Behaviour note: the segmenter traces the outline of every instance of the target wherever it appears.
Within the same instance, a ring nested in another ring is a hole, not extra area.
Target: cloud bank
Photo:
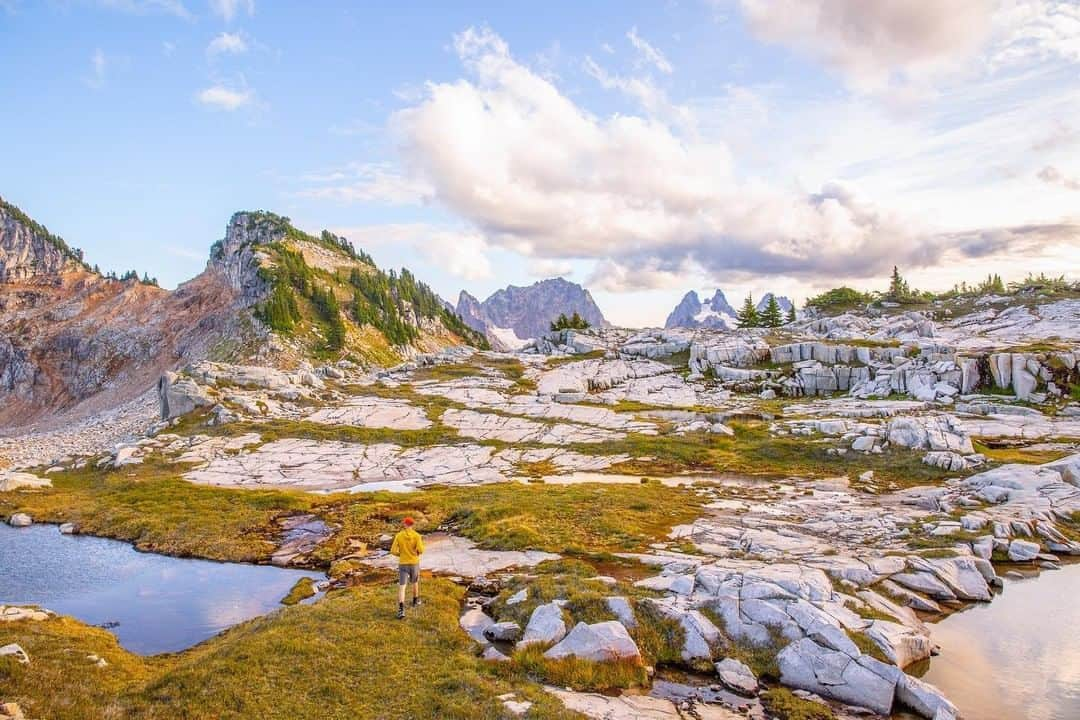
[[[658,119],[619,114],[599,118],[580,107],[549,80],[514,59],[506,43],[488,29],[469,29],[455,38],[455,48],[467,75],[456,82],[428,84],[425,98],[391,118],[410,166],[429,184],[436,199],[479,229],[489,244],[539,259],[590,258],[599,263],[591,281],[608,290],[651,289],[676,285],[693,268],[710,275],[766,274],[808,278],[833,277],[854,278],[884,275],[892,266],[926,267],[949,257],[981,257],[1004,247],[990,235],[937,234],[910,217],[902,217],[863,198],[855,188],[832,182],[812,191],[778,187],[738,173],[726,144],[702,140]],[[1044,232],[1036,240],[1050,241]]]

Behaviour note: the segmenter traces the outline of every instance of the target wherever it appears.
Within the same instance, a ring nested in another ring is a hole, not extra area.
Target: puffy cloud
[[[1069,190],[1080,191],[1080,179],[1065,175],[1054,166],[1046,165],[1037,174],[1037,178],[1048,184],[1059,185]]]
[[[255,9],[255,4],[254,0],[210,0],[209,4],[212,12],[220,17],[226,22],[230,22],[243,11],[249,16],[254,15]]]
[[[661,121],[621,114],[599,119],[574,104],[555,85],[514,60],[502,39],[487,30],[471,29],[456,37],[455,46],[471,77],[451,83],[430,83],[426,99],[392,117],[410,163],[430,181],[436,198],[479,228],[491,244],[538,258],[582,257],[602,260],[592,278],[606,287],[647,288],[671,286],[690,262],[712,273],[753,272],[809,276],[818,274],[877,275],[895,263],[911,267],[935,261],[944,250],[937,239],[911,221],[875,207],[848,188],[830,184],[817,193],[782,190],[737,175],[726,144],[686,139]]]
[[[211,41],[208,46],[206,51],[209,56],[213,56],[221,54],[242,54],[248,50],[248,45],[242,33],[238,32],[234,33],[222,32]]]
[[[856,86],[870,88],[887,84],[894,73],[919,73],[949,65],[970,55],[988,35],[995,9],[992,0],[766,0],[740,0],[741,9],[751,31],[762,39],[791,46],[809,54],[842,73]]]
[[[252,103],[255,94],[249,89],[233,89],[219,84],[204,89],[197,94],[196,98],[198,102],[209,107],[230,112],[237,110]]]
[[[627,34],[628,39],[641,56],[642,61],[654,67],[661,72],[667,74],[671,74],[674,68],[665,55],[658,49],[640,36],[635,25]]]

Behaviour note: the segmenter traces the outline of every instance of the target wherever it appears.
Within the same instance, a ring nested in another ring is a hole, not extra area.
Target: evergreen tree
[[[557,331],[568,328],[570,320],[565,313],[561,313],[558,317],[550,326],[551,331]]]
[[[770,295],[769,300],[764,310],[759,317],[759,325],[766,327],[778,327],[783,324],[783,318],[780,306],[774,295]]]
[[[789,307],[786,318],[786,323],[793,323],[797,321],[796,310],[793,304]]]
[[[909,298],[911,293],[907,282],[903,279],[899,273],[898,268],[894,266],[891,277],[890,284],[887,294],[887,298],[896,302],[901,302]]]
[[[752,296],[748,294],[742,307],[736,314],[737,327],[741,329],[744,328],[759,327],[760,321],[756,309],[752,300]]]

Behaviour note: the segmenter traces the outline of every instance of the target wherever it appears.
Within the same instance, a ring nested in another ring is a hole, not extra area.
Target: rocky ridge
[[[266,269],[275,267],[280,247],[292,247],[328,277],[339,269],[361,266],[338,245],[324,243],[293,228],[286,219],[269,213],[237,213],[231,218],[224,238],[213,246],[205,272],[171,292],[134,280],[115,280],[89,270],[77,252],[12,206],[0,206],[0,427],[6,435],[17,429],[43,433],[109,411],[145,394],[165,371],[209,357],[234,360],[244,358],[264,364],[294,365],[311,353],[311,343],[273,333],[261,320],[260,310],[267,302],[277,280]],[[463,342],[453,329],[404,307],[402,322],[417,329],[411,342],[427,350]],[[375,345],[378,357],[399,358],[388,340],[361,327],[349,339],[353,350]],[[404,356],[417,351],[407,343],[399,348]]]

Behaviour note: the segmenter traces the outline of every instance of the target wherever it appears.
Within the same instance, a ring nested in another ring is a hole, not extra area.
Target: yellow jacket
[[[396,534],[390,552],[399,558],[399,563],[403,565],[418,564],[425,549],[421,535],[411,528],[406,528]]]

